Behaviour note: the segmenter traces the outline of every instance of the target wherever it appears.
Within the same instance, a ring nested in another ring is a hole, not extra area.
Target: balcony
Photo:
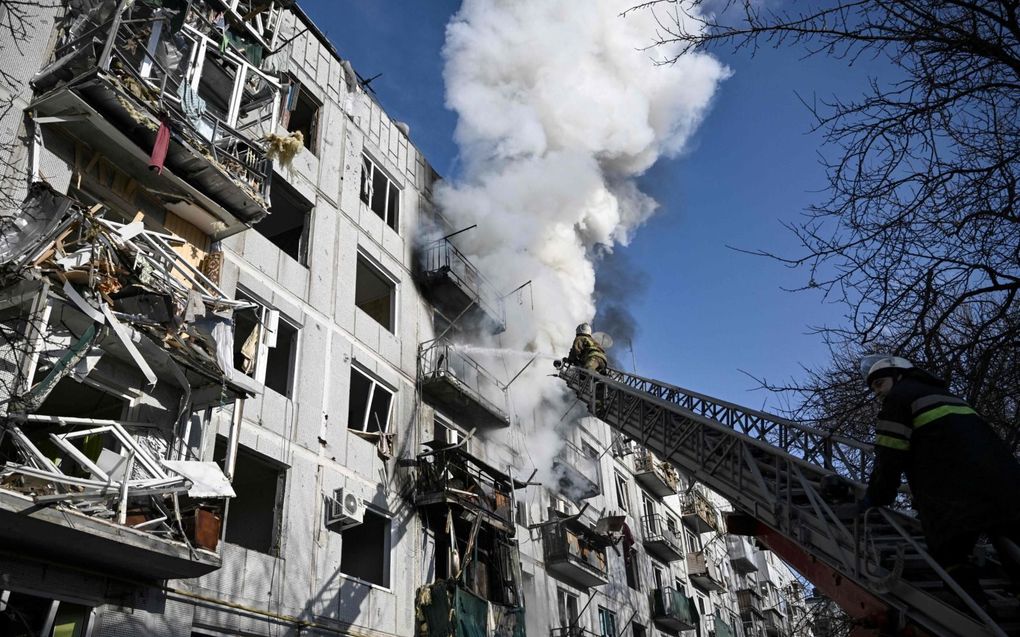
[[[784,634],[783,617],[779,610],[776,606],[770,606],[764,610],[764,624],[765,632],[768,637],[779,637]]]
[[[525,637],[525,623],[524,608],[513,608],[493,603],[475,595],[452,581],[441,581],[419,588],[416,597],[416,605],[420,624],[425,623],[425,634],[452,637],[476,637],[480,635],[490,635],[494,637]],[[489,617],[496,617],[495,628],[489,629]]]
[[[553,461],[552,470],[557,479],[554,489],[574,502],[589,499],[602,493],[601,480],[598,462],[586,455],[569,441],[564,441],[564,445],[557,454]]]
[[[567,519],[562,522],[548,524],[542,528],[543,554],[546,570],[555,578],[582,589],[608,584],[608,570],[605,550],[609,543],[607,539],[595,532],[594,527],[579,519]],[[552,518],[564,517],[551,508],[549,513]]]
[[[672,587],[657,588],[651,592],[651,612],[653,622],[661,629],[671,632],[677,632],[698,629],[698,622],[692,600],[686,597],[684,593]]]
[[[425,293],[451,320],[462,315],[469,321],[481,326],[486,331],[497,335],[505,330],[505,311],[501,296],[497,290],[459,250],[445,237],[424,247],[421,252],[418,279]]]
[[[704,494],[697,490],[693,490],[684,495],[682,503],[682,521],[690,528],[697,533],[705,533],[711,531],[722,532],[719,526],[717,509]]]
[[[656,497],[661,498],[678,493],[680,485],[679,476],[675,468],[667,462],[658,460],[652,453],[646,452],[635,456],[635,480]]]
[[[731,565],[737,574],[744,575],[757,571],[758,567],[754,554],[754,550],[749,543],[743,536],[730,535],[726,537],[727,549]]]
[[[669,528],[664,518],[660,515],[642,516],[643,541],[646,551],[654,557],[667,563],[683,558],[681,539],[676,535],[675,531]]]
[[[240,231],[261,220],[268,213],[272,163],[268,153],[268,140],[277,133],[282,87],[275,77],[259,70],[265,50],[258,37],[232,25],[224,51],[220,50],[225,36],[196,6],[183,15],[144,2],[124,2],[103,23],[71,20],[52,61],[33,80],[36,96],[29,108],[41,123],[55,128],[99,154],[164,201],[172,211],[217,240]],[[150,160],[160,132],[170,131],[162,170],[150,170]]]
[[[515,530],[513,502],[513,489],[525,486],[511,480],[508,476],[471,455],[460,446],[423,453],[418,458],[418,471],[415,494],[415,503],[419,508],[438,504],[447,505],[454,504],[483,515],[485,520],[505,532],[513,534]]]
[[[760,622],[764,617],[762,599],[759,590],[755,587],[751,587],[737,590],[737,600],[741,618],[745,623],[752,622]]]
[[[447,341],[432,340],[419,346],[418,363],[418,375],[424,400],[446,414],[469,426],[488,429],[509,427],[510,422],[508,414],[506,388],[481,365],[458,346]]]
[[[710,592],[723,590],[725,586],[722,580],[722,573],[718,564],[704,551],[699,551],[687,554],[688,576],[692,583],[705,591]]]
[[[706,621],[709,625],[709,634],[712,637],[737,637],[738,633],[736,627],[737,623],[735,619],[728,616],[724,617],[717,608],[715,614],[706,617]]]

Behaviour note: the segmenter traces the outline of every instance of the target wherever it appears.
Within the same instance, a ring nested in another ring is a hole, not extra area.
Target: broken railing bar
[[[99,427],[92,429],[75,431],[62,435],[66,438],[76,438],[98,433],[113,433],[114,437],[124,446],[136,453],[136,458],[155,478],[163,479],[168,477],[159,464],[153,461],[149,451],[140,447],[132,436],[116,421],[112,421],[110,425]]]
[[[189,281],[196,285],[200,285],[199,280],[203,287],[214,292],[221,298],[229,298],[227,294],[201,272],[173,251],[171,247],[164,242],[160,237],[144,233],[139,236],[145,241],[168,257],[172,263],[178,267]],[[182,263],[184,267],[180,267]]]
[[[30,440],[18,427],[9,427],[8,430],[11,434],[15,445],[27,456],[29,461],[39,465],[39,469],[48,471],[59,472],[59,470]]]
[[[112,481],[110,476],[93,462],[73,445],[68,442],[65,438],[51,432],[48,437],[60,448],[84,468],[101,480],[108,482]]]
[[[107,426],[115,424],[119,424],[123,427],[156,428],[161,428],[158,424],[128,421],[119,421],[78,417],[62,416],[55,416],[35,414],[10,414],[8,417],[13,420],[34,424],[40,423],[55,424],[66,426],[90,425]]]

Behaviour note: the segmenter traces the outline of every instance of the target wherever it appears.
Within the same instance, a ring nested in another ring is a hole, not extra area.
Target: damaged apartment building
[[[4,58],[17,61],[0,77],[0,168],[3,178],[0,259],[0,635],[30,636],[415,635],[484,636],[802,635],[803,594],[788,569],[738,536],[725,534],[720,499],[593,417],[574,428],[552,467],[555,480],[539,484],[523,450],[527,428],[549,426],[512,412],[512,375],[458,347],[475,332],[499,334],[509,320],[498,291],[456,247],[456,232],[430,202],[437,175],[409,138],[407,127],[387,117],[356,73],[295,3],[278,0],[71,0],[0,7]]]

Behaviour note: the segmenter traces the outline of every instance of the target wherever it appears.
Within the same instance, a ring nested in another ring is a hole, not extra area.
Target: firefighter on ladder
[[[865,496],[856,507],[860,514],[869,508],[893,503],[904,471],[911,488],[913,507],[917,510],[931,555],[977,603],[985,606],[988,601],[979,584],[977,568],[969,559],[980,535],[985,534],[993,541],[1015,589],[1020,583],[1020,464],[999,436],[974,409],[963,400],[949,393],[945,381],[915,367],[902,357],[875,354],[861,360],[861,370],[867,384],[883,402],[876,426],[875,461]]]
[[[591,324],[583,323],[577,326],[575,333],[576,335],[569,354],[567,358],[567,362],[604,375],[608,366],[607,357],[603,348],[592,336]]]

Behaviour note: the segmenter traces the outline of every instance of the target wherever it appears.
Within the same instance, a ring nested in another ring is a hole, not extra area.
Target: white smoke
[[[669,56],[670,50],[643,51],[653,40],[657,22],[648,10],[621,15],[635,0],[465,0],[447,27],[444,51],[447,103],[459,116],[456,134],[464,170],[458,182],[440,184],[435,199],[455,227],[478,226],[455,241],[500,290],[510,291],[530,279],[529,301],[516,312],[511,302],[507,327],[499,346],[562,355],[568,351],[576,325],[594,316],[595,255],[629,241],[630,234],[654,212],[657,203],[639,191],[632,180],[661,158],[679,153],[702,118],[720,81],[730,72],[706,53],[682,56],[674,65],[656,65],[652,57]],[[552,428],[565,410],[562,385],[546,376],[551,371],[544,361],[516,381],[512,389],[517,413],[539,414],[540,426]],[[545,445],[535,453],[549,454]]]

